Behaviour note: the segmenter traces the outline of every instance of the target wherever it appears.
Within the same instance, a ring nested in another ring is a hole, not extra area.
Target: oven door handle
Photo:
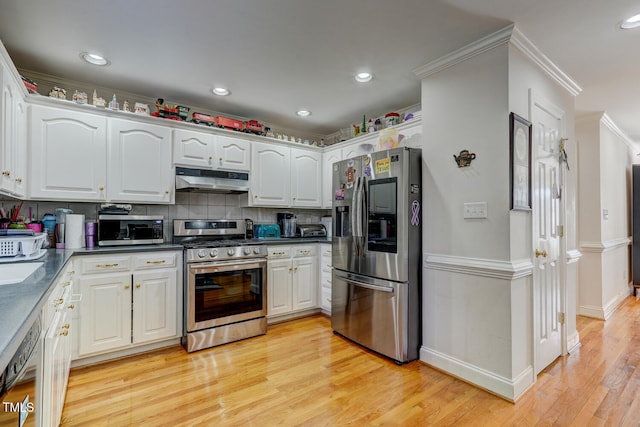
[[[242,268],[246,268],[254,265],[257,269],[266,265],[266,258],[251,258],[253,259],[237,260],[220,261],[210,262],[206,262],[192,263],[188,265],[190,270],[206,268],[207,269],[212,268],[226,270],[234,270]],[[232,268],[226,268],[228,267],[234,267]]]

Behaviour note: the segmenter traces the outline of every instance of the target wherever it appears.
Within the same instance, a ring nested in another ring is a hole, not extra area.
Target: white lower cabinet
[[[56,426],[60,423],[68,381],[71,360],[72,344],[72,338],[76,331],[71,325],[72,312],[76,307],[74,300],[72,278],[73,274],[72,263],[68,263],[60,277],[54,285],[54,289],[43,310],[44,340],[42,362],[42,380],[40,396],[40,414],[43,426]]]
[[[332,244],[319,244],[320,252],[320,285],[319,289],[320,293],[320,306],[323,312],[331,315],[331,304],[332,282]]]
[[[267,314],[270,318],[316,308],[318,295],[318,261],[316,245],[294,245],[290,246],[281,245],[268,247],[267,276]]]
[[[115,256],[82,256],[77,261],[80,272],[78,284],[83,296],[79,319],[79,335],[78,358],[90,356],[172,338],[179,337],[178,321],[182,300],[178,291],[180,272],[180,252],[148,252],[144,253],[119,254]]]

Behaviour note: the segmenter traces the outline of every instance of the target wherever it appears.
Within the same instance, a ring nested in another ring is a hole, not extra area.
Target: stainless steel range
[[[246,224],[244,219],[238,220],[174,220],[173,242],[184,246],[185,322],[185,332],[182,339],[182,343],[186,350],[190,352],[263,334],[267,332],[266,309],[266,262],[267,250],[260,240],[245,239]]]

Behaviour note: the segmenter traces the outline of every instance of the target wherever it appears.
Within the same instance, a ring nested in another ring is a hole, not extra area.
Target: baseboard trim
[[[581,345],[579,337],[579,333],[576,331],[568,337],[567,342],[567,352],[570,354],[576,350],[581,347]]]
[[[425,363],[435,368],[462,380],[499,396],[511,402],[515,402],[535,381],[535,376],[533,373],[533,368],[530,366],[513,379],[509,379],[473,365],[450,356],[432,349],[422,346],[420,350],[420,360]]]

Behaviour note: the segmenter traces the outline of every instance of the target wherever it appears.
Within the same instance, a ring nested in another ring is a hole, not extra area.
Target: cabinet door
[[[7,68],[0,70],[0,80],[2,84],[2,99],[0,103],[0,171],[0,191],[16,196],[24,196],[24,189],[23,184],[25,168],[24,164],[26,151],[26,143],[24,126],[26,126],[24,115],[27,110],[19,89]]]
[[[346,146],[342,148],[342,159],[349,159],[358,156],[371,153],[375,151],[378,143],[379,134],[375,132],[375,134],[364,137],[354,142],[349,142]]]
[[[131,346],[131,274],[99,275],[79,278],[78,280],[82,295],[82,302],[79,313],[79,355],[83,356]]]
[[[217,163],[215,167],[216,169],[237,171],[249,171],[251,166],[250,162],[251,158],[251,143],[245,140],[223,136],[216,136],[216,145]]]
[[[30,172],[29,189],[31,198],[57,200],[102,201],[106,199],[105,187],[106,179],[106,118],[94,115],[33,105],[31,109],[30,134]]]
[[[110,169],[109,174],[108,197],[110,201],[122,202],[155,203],[173,203],[174,173],[171,162],[171,129],[163,126],[140,123],[119,119],[111,119],[110,126],[110,136],[109,159]]]
[[[342,160],[342,152],[341,148],[323,152],[322,173],[322,207],[331,210],[335,191],[332,187],[333,171],[333,163]]]
[[[298,207],[320,208],[322,205],[322,154],[319,152],[294,148],[291,148],[291,194],[292,192],[291,206]]]
[[[173,135],[173,152],[174,164],[178,165],[191,166],[202,168],[209,168],[213,167],[215,155],[215,146],[214,135],[206,133],[179,129],[175,129]]]
[[[291,193],[290,178],[290,148],[262,143],[252,143],[252,171],[250,179],[251,183],[251,189],[249,195],[249,204],[253,206],[289,206]]]
[[[318,279],[317,257],[305,257],[303,258],[293,258],[293,265],[294,275],[292,296],[293,300],[293,310],[312,308],[317,307],[318,289],[317,285]]]
[[[178,332],[177,325],[177,269],[163,269],[149,272],[133,274],[133,344],[139,344],[177,336]]]
[[[15,106],[13,121],[13,130],[14,134],[13,143],[13,184],[12,195],[22,198],[26,197],[26,190],[28,181],[27,172],[27,104],[21,96],[17,96],[14,106]]]
[[[292,310],[292,265],[290,259],[282,259],[280,260],[270,260],[267,264],[268,271],[267,278],[267,296],[268,306],[267,315],[273,315],[287,313]]]

